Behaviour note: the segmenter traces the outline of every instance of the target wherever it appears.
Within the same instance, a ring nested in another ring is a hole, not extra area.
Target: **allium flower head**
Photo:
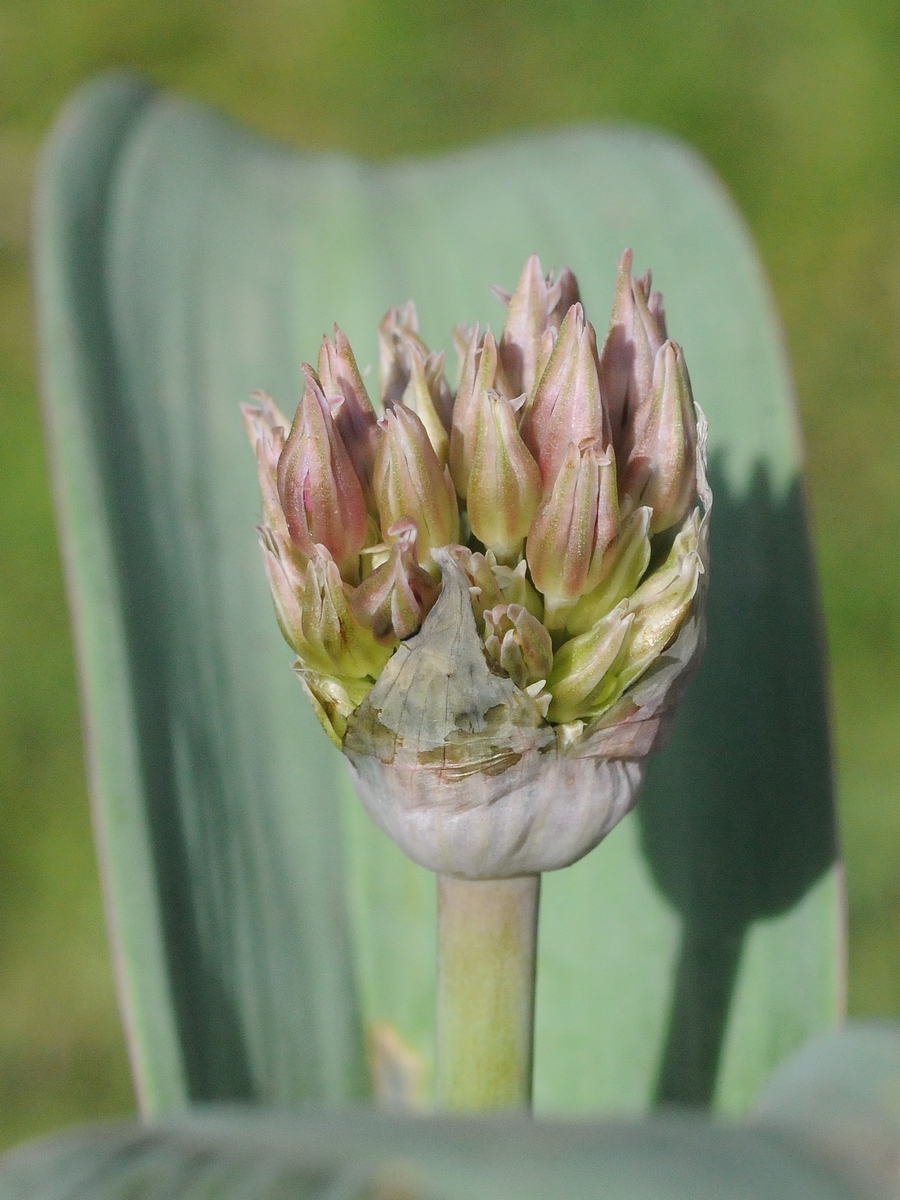
[[[322,343],[317,370],[304,364],[304,390],[291,427],[268,397],[257,393],[244,418],[256,455],[262,499],[261,545],[278,621],[297,658],[296,667],[325,731],[348,756],[366,809],[413,859],[435,870],[475,879],[527,874],[566,865],[590,850],[635,802],[646,756],[666,736],[679,697],[703,648],[710,495],[705,472],[705,422],[694,402],[682,348],[667,336],[661,296],[651,291],[650,273],[634,279],[630,250],[620,261],[608,331],[600,349],[571,270],[547,276],[533,254],[512,293],[497,291],[507,315],[498,336],[475,325],[453,331],[461,364],[455,395],[444,376],[444,356],[424,345],[413,303],[389,310],[379,328],[379,397],[373,406],[349,344],[340,329]]]

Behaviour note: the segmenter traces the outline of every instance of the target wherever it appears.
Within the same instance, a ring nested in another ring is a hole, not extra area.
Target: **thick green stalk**
[[[438,947],[436,1101],[439,1108],[474,1111],[529,1107],[531,1103],[534,1019],[535,959],[540,879],[539,875],[500,880],[473,881],[438,876]]]

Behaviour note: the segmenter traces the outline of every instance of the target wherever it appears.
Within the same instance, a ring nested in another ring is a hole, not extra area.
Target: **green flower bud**
[[[352,590],[342,579],[336,563],[325,547],[317,546],[315,556],[307,563],[302,596],[300,631],[292,630],[294,637],[292,643],[303,666],[323,674],[350,678],[377,677],[391,653],[391,648],[381,645],[376,639],[371,629],[359,620],[352,608]]]
[[[454,562],[463,573],[468,581],[473,612],[478,628],[482,627],[486,610],[505,604],[519,604],[539,620],[543,618],[544,605],[540,596],[527,577],[527,563],[523,560],[513,568],[498,563],[492,551],[482,554],[461,546],[453,546],[448,549]]]
[[[521,605],[539,620],[543,619],[544,605],[540,595],[527,577],[527,562],[523,559],[514,568],[497,562],[489,550],[486,559],[499,588],[505,603]]]
[[[495,559],[461,546],[457,545],[449,548],[453,561],[466,578],[468,584],[473,613],[478,627],[483,626],[485,611],[505,603],[505,598],[495,571]]]
[[[331,412],[313,368],[303,364],[306,386],[277,467],[277,487],[291,539],[307,558],[313,557],[315,544],[324,545],[348,577],[355,578],[358,571],[358,556],[366,541],[366,507],[362,489],[332,417]]]
[[[333,743],[341,750],[349,718],[366,697],[373,686],[372,680],[368,678],[360,679],[338,678],[306,669],[298,662],[294,667],[320,724]]]
[[[410,377],[401,402],[419,417],[425,428],[439,462],[442,466],[447,463],[449,451],[449,439],[447,431],[435,406],[435,397],[433,393],[434,371],[438,371],[442,381],[444,354],[431,356],[426,362],[417,348],[412,347],[409,352]]]
[[[481,391],[474,400],[471,419],[475,431],[473,456],[467,491],[467,511],[472,532],[501,562],[514,564],[520,560],[522,546],[541,498],[541,478],[539,469],[519,435],[513,405],[496,391]]]
[[[653,511],[650,529],[651,536],[679,524],[696,500],[696,471],[697,421],[690,383],[681,348],[675,342],[667,341],[657,353],[652,388],[648,396],[634,414],[631,429],[631,447],[622,473],[621,492],[637,505],[649,505]]]
[[[675,539],[665,564],[651,575],[632,595],[629,605],[634,620],[621,669],[623,686],[628,686],[640,677],[672,640],[682,623],[695,596],[704,567],[700,551],[700,514],[696,509]]]
[[[399,402],[389,409],[380,423],[385,432],[375,463],[375,492],[383,531],[406,518],[414,520],[418,530],[418,548],[421,561],[426,565],[431,562],[431,549],[458,542],[460,528],[456,495],[448,469],[440,464],[420,418]]]
[[[523,691],[530,686],[548,680],[553,660],[552,640],[545,626],[522,606],[515,604],[504,604],[485,611],[485,647],[488,654]]]
[[[611,561],[604,577],[596,588],[580,598],[566,619],[567,632],[574,635],[586,632],[621,601],[633,593],[648,567],[651,555],[649,529],[652,512],[649,507],[641,507],[631,513],[621,522],[618,540],[610,549]]]
[[[551,721],[562,723],[594,718],[606,710],[623,690],[616,670],[622,650],[635,619],[629,609],[628,600],[623,600],[589,631],[566,642],[556,653],[547,686],[552,695],[548,716]]]
[[[604,558],[618,531],[618,508],[614,459],[595,442],[587,442],[579,447],[570,442],[565,460],[549,494],[538,509],[527,538],[526,557],[535,585],[544,596],[546,608],[545,622],[552,628],[556,623],[553,615],[566,602],[574,601],[598,585],[609,562]]]
[[[376,569],[355,591],[352,602],[353,611],[361,621],[370,627],[377,641],[390,647],[417,632],[437,598],[440,588],[430,574],[419,565],[416,556],[417,529],[414,520],[404,520],[390,527],[388,534],[395,539],[388,560]]]

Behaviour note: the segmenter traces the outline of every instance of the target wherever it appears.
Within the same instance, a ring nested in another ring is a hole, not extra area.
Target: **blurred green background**
[[[71,1120],[129,1111],[132,1104],[106,949],[82,766],[75,677],[41,441],[28,278],[29,198],[37,149],[63,99],[79,82],[110,66],[130,66],[167,86],[215,104],[256,129],[298,146],[339,147],[376,157],[425,153],[516,129],[598,120],[648,122],[694,143],[722,177],[752,229],[780,307],[797,381],[833,674],[836,747],[850,898],[850,1005],[852,1013],[900,1013],[900,237],[900,9],[895,0],[730,0],[603,3],[578,0],[447,3],[429,0],[0,0],[0,845],[0,1147]]]

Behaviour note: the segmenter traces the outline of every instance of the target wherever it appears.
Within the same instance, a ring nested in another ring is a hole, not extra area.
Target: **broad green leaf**
[[[456,1120],[444,1117],[421,1119],[354,1110],[328,1115],[212,1111],[149,1125],[131,1123],[70,1134],[27,1146],[0,1161],[0,1200],[256,1200],[513,1200],[594,1200],[611,1196],[619,1200],[864,1200],[864,1194],[835,1168],[777,1131],[720,1125],[692,1116],[658,1117],[638,1123],[578,1123],[536,1122],[523,1118]]]
[[[299,359],[314,359],[322,334],[339,320],[364,365],[376,363],[375,325],[387,306],[415,298],[427,342],[448,350],[455,321],[502,322],[488,285],[512,286],[527,253],[577,270],[588,312],[602,325],[611,300],[616,260],[627,244],[665,293],[670,333],[684,344],[697,398],[709,416],[714,497],[708,651],[668,750],[654,759],[640,808],[588,859],[544,879],[537,1004],[536,1107],[543,1112],[638,1111],[659,1100],[745,1109],[775,1064],[841,1012],[843,922],[836,867],[824,676],[789,375],[765,283],[741,222],[710,172],[683,145],[640,129],[592,127],[526,136],[418,162],[372,165],[337,154],[294,154],[239,130],[214,114],[117,77],[94,85],[71,103],[47,149],[39,199],[38,268],[44,386],[85,701],[92,783],[120,989],[144,1109],[164,1113],[201,1099],[344,1100],[367,1093],[365,1041],[386,1024],[420,1058],[426,1095],[434,1034],[434,883],[369,825],[294,679],[271,612],[252,528],[258,516],[255,474],[237,411],[249,390],[265,388],[290,412],[300,392]]]

